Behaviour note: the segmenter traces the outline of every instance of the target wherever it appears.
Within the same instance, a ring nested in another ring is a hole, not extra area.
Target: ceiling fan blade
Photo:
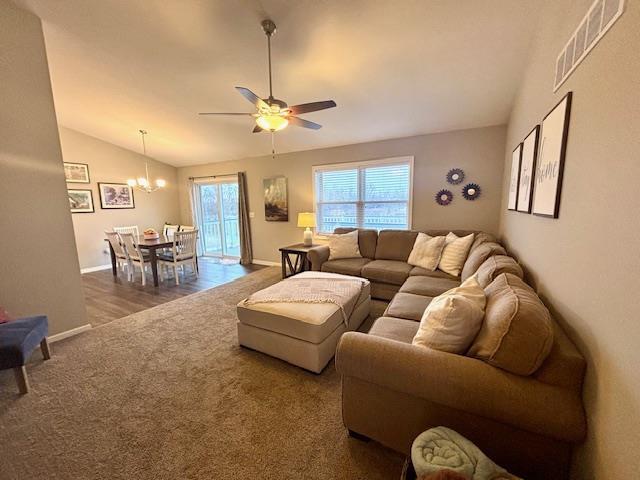
[[[317,130],[321,128],[322,128],[322,126],[316,123],[293,116],[288,116],[287,119],[288,119],[290,124],[306,128]]]
[[[197,114],[200,115],[222,115],[243,116],[248,116],[255,115],[252,113],[241,113],[221,112],[201,112]]]
[[[269,105],[263,100],[250,90],[244,87],[235,87],[237,91],[259,109],[270,109]]]
[[[258,133],[263,131],[263,130],[260,126],[256,125],[252,131],[252,133]]]
[[[297,105],[288,108],[294,116],[295,115],[317,111],[326,109],[336,107],[336,103],[332,100],[328,100],[326,101],[320,101]]]

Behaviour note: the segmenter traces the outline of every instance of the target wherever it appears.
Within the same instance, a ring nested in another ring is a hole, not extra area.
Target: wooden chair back
[[[138,226],[133,225],[135,226],[129,226],[113,227],[113,231],[117,232],[118,233],[130,233],[135,236],[135,240],[136,244],[139,236],[139,233]]]
[[[190,258],[196,256],[196,248],[198,232],[198,228],[193,230],[177,232],[174,236],[173,245],[173,255],[175,260],[180,260]]]
[[[104,231],[105,234],[116,256],[120,258],[126,258],[126,253],[121,243],[120,237],[118,233],[114,231]]]
[[[119,235],[125,251],[129,259],[141,262],[143,259],[143,255],[141,250],[137,244],[137,238],[131,233],[123,232],[125,233],[119,233]]]

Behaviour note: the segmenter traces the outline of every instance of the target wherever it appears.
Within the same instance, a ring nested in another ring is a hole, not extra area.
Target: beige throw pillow
[[[443,236],[432,237],[424,233],[419,232],[407,262],[411,265],[420,267],[428,270],[433,271],[437,268],[445,243],[445,237]]]
[[[465,353],[473,341],[481,327],[484,315],[484,310],[486,301],[484,291],[479,285],[475,277],[471,277],[460,286],[452,289],[433,299],[423,314],[418,331],[413,339],[412,344],[442,351],[459,354]]]
[[[358,241],[358,229],[351,232],[343,234],[334,234],[329,237],[329,244],[330,253],[329,260],[332,260],[346,258],[356,258],[361,257]]]
[[[514,274],[502,273],[485,290],[487,301],[484,322],[467,355],[483,360],[492,365],[512,373],[526,376],[534,373],[542,364],[550,352],[554,339],[553,325],[549,312],[531,287]]]
[[[438,267],[442,271],[454,276],[459,276],[469,253],[469,251],[474,240],[474,233],[470,234],[464,237],[459,237],[451,232],[445,237],[445,245]]]

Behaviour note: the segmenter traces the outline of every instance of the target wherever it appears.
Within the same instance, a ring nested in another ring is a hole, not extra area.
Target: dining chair
[[[150,265],[149,260],[149,255],[144,253],[137,244],[137,238],[131,233],[124,232],[119,234],[126,254],[130,270],[129,279],[133,281],[135,270],[134,266],[138,266],[141,270],[142,278],[142,285],[146,286],[146,266]]]
[[[181,232],[185,232],[192,231],[196,230],[196,227],[187,225],[180,225],[179,227],[179,231]]]
[[[198,229],[194,229],[190,231],[182,231],[175,233],[172,246],[169,253],[163,253],[157,258],[161,267],[160,272],[164,268],[173,267],[176,285],[179,285],[179,278],[178,267],[184,268],[187,265],[191,265],[194,274],[198,279],[198,270],[196,248]]]
[[[104,231],[105,234],[110,245],[114,252],[116,259],[116,264],[119,269],[124,272],[126,267],[127,273],[127,278],[130,279],[130,272],[131,268],[129,262],[126,252],[121,242],[120,234],[114,231]]]
[[[113,231],[114,231],[118,233],[130,233],[134,235],[136,244],[139,236],[139,233],[138,226],[133,225],[135,226],[129,226],[113,227]]]
[[[179,225],[174,225],[165,223],[163,228],[163,232],[164,236],[171,240],[173,239],[173,235],[177,232],[179,231]]]

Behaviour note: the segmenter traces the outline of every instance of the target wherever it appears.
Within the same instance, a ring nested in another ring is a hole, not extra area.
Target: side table
[[[280,248],[281,255],[282,277],[284,279],[310,269],[310,263],[307,257],[307,254],[310,249],[319,245],[306,246],[302,243],[300,243]]]

